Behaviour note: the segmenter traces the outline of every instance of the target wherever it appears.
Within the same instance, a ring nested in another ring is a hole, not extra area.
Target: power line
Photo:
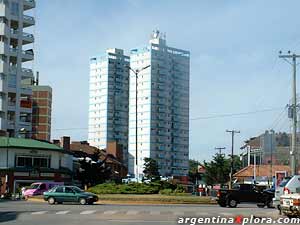
[[[253,111],[239,113],[223,114],[222,114],[211,116],[197,117],[189,119],[192,120],[200,120],[209,119],[218,118],[227,117],[242,116],[254,114],[268,112],[272,111],[276,111],[282,109],[282,107],[277,107],[275,108],[265,109]],[[53,131],[57,131],[74,130],[88,130],[88,127],[75,127],[71,128],[58,128],[52,129]]]
[[[274,108],[259,110],[246,112],[236,113],[226,114],[222,114],[211,116],[198,117],[190,119],[191,120],[199,120],[210,119],[217,118],[228,117],[241,116],[254,114],[268,112],[272,111],[276,111],[282,109],[282,107],[276,107],[278,108]]]

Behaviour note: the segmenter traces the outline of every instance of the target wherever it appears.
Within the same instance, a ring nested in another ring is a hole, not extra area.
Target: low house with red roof
[[[280,176],[277,174],[285,174],[285,176],[289,175],[291,171],[289,166],[285,165],[259,165],[253,166],[255,165],[250,165],[240,170],[233,175],[234,179],[236,179],[237,182],[242,183],[253,183],[255,179],[256,183],[267,184],[274,178]]]

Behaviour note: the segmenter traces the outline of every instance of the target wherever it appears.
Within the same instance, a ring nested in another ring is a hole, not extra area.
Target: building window
[[[16,156],[16,167],[21,167],[30,168],[34,167],[41,168],[50,168],[50,157],[42,157],[24,156]]]

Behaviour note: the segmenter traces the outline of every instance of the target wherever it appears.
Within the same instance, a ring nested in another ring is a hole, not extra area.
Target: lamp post
[[[137,88],[138,84],[138,74],[142,71],[150,67],[150,65],[149,65],[139,69],[133,69],[129,66],[128,65],[128,69],[132,71],[135,75],[135,91],[136,89],[135,96],[136,100],[135,103],[136,119],[135,117],[136,127],[136,133],[135,131],[136,138],[135,142],[136,142],[135,148],[136,152],[136,158],[135,162],[136,168],[136,175],[137,181],[139,180],[138,167],[138,124],[138,111],[137,113],[138,108],[137,103],[138,105],[138,92]]]

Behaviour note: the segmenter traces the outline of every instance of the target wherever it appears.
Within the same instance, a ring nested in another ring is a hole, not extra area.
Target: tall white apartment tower
[[[128,145],[128,107],[129,85],[129,57],[124,54],[123,50],[114,48],[107,50],[105,55],[98,56],[90,58],[90,79],[89,102],[89,123],[88,140],[91,145],[105,150],[107,147],[107,142],[115,141],[122,146],[124,163],[127,165]]]
[[[136,91],[135,75],[132,71],[130,75],[129,100],[129,144],[128,148],[129,154],[129,173],[139,178],[143,177],[144,161],[145,156],[155,159],[158,163],[161,176],[186,176],[188,172],[189,146],[189,93],[190,55],[189,51],[181,50],[167,46],[165,36],[158,31],[154,31],[151,37],[149,45],[145,47],[131,50],[130,59],[130,65],[133,70],[139,70],[149,65],[151,67],[141,71],[138,75],[138,83]],[[137,165],[136,163],[136,92],[137,90],[137,97],[138,112],[137,121],[137,145],[138,149],[137,154]]]
[[[28,67],[32,66],[31,63],[34,58],[33,50],[34,36],[30,33],[30,29],[35,23],[34,17],[28,15],[35,7],[35,0],[0,0],[0,83],[0,129],[2,134],[6,132],[11,136],[20,136],[20,130],[31,132],[32,99],[31,101],[32,91],[28,84],[30,84],[33,77],[33,71]]]

